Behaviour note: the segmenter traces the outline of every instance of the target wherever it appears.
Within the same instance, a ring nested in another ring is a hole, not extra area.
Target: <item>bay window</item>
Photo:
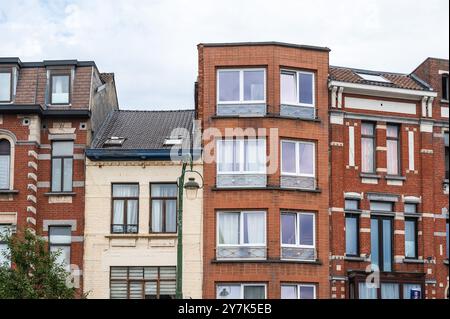
[[[56,105],[61,104],[70,104],[70,84],[71,78],[70,74],[61,74],[55,73],[50,75],[50,104]]]
[[[166,184],[151,184],[151,210],[150,231],[154,233],[177,233],[177,193],[178,189],[176,184],[172,183],[168,183]]]
[[[361,140],[362,172],[365,173],[375,173],[375,141],[375,126],[373,123],[363,122],[361,126]]]
[[[316,287],[315,285],[307,284],[282,284],[281,287],[281,299],[316,299]]]
[[[310,72],[300,71],[282,70],[280,75],[281,109],[280,108],[281,115],[297,117],[314,118],[315,114],[315,78],[314,73]]]
[[[314,189],[315,187],[315,144],[311,142],[284,140],[281,143],[281,187],[301,188]]]
[[[227,284],[228,283],[224,283],[216,285],[216,298],[219,299],[266,299],[266,284],[260,284],[256,283],[248,284],[233,283]]]
[[[0,70],[0,103],[6,103],[11,101],[12,99],[12,79],[13,75],[12,71],[9,69],[7,70]]]
[[[405,218],[405,258],[410,259],[417,259],[418,257],[418,252],[417,229],[417,218]]]
[[[399,125],[388,124],[387,127],[387,142],[386,140],[387,146],[387,171],[388,175],[400,175],[400,161],[401,157],[400,153],[399,130]]]
[[[112,184],[112,218],[111,233],[138,233],[138,214],[139,192],[139,184]]]
[[[313,261],[316,259],[315,240],[315,214],[311,213],[287,212],[281,212],[281,258],[291,260],[304,260]]]
[[[49,248],[50,252],[57,254],[56,258],[56,262],[64,267],[68,271],[70,270],[71,258],[71,231],[72,231],[70,226],[50,226],[48,231],[49,235]]]
[[[52,143],[52,184],[51,186],[52,192],[72,192],[73,165],[73,148],[74,144],[73,141],[56,141]]]
[[[6,190],[10,189],[11,161],[11,146],[9,141],[5,139],[0,139],[0,190]]]
[[[242,212],[219,212],[217,215],[217,259],[266,259],[266,213],[261,211],[244,211]]]

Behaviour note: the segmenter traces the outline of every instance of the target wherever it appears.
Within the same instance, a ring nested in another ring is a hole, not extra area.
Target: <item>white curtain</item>
[[[136,200],[128,200],[127,205],[127,224],[132,225],[137,225],[138,221],[138,201]]]
[[[257,140],[244,140],[244,147],[245,161],[244,170],[252,172],[265,172],[266,152],[266,146],[265,139],[259,139]]]
[[[297,286],[291,285],[282,285],[281,288],[281,299],[296,299],[298,298],[297,293]]]
[[[152,200],[152,215],[151,220],[152,232],[161,232],[162,230],[162,221],[163,201],[161,200]]]
[[[362,157],[362,172],[371,173],[375,172],[374,171],[374,147],[373,142],[375,141],[371,138],[363,138],[361,139],[362,143],[361,149]]]
[[[151,196],[154,197],[177,197],[177,188],[176,184],[153,184],[152,187],[151,192]]]
[[[250,213],[244,213],[244,244],[265,244],[265,213],[258,213],[252,212]]]
[[[239,225],[240,213],[219,213],[219,244],[234,244],[239,245]]]
[[[265,287],[263,286],[244,286],[244,299],[265,299]]]
[[[377,292],[376,288],[369,287],[366,283],[359,283],[359,299],[377,299]]]
[[[387,170],[388,174],[393,175],[397,175],[399,174],[398,167],[398,142],[395,140],[387,140]]]
[[[9,182],[10,176],[10,156],[8,155],[0,155],[0,189],[9,189],[10,185],[10,180]]]
[[[231,172],[239,170],[239,141],[233,140],[221,140],[217,142],[218,150],[218,172]]]
[[[165,215],[166,221],[166,232],[176,232],[176,218],[177,214],[176,209],[176,200],[167,200],[166,203],[166,217]]]
[[[421,285],[419,284],[404,284],[403,287],[403,299],[411,299],[411,290],[417,290],[421,292]]]
[[[126,185],[117,184],[113,185],[113,197],[137,197],[139,196],[138,191],[138,185]]]
[[[397,284],[389,284],[385,283],[381,285],[381,298],[384,299],[399,299],[399,285]]]
[[[297,91],[297,85],[296,74],[294,73],[282,73],[281,76],[281,101],[282,103],[291,104],[296,104],[298,103],[296,91]]]
[[[240,299],[241,297],[241,286],[239,285],[218,285],[216,289],[216,295],[217,299]]]
[[[124,224],[124,201],[122,200],[114,200],[113,204],[114,206],[113,224]]]

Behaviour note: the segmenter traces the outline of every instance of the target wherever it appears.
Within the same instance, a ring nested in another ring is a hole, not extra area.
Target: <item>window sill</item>
[[[354,256],[345,256],[344,259],[345,261],[354,262],[366,262],[368,261],[367,258]]]
[[[43,196],[57,196],[61,197],[68,196],[72,196],[72,197],[76,195],[76,193],[74,192],[48,192],[43,194],[45,195]]]
[[[110,234],[105,236],[105,238],[113,239],[120,238],[152,238],[171,239],[176,239],[178,235],[175,233],[149,234],[130,233],[122,234],[118,234],[120,233],[116,234]]]
[[[447,258],[446,261],[445,259],[443,263],[448,266],[449,262],[449,261]]]
[[[385,178],[387,180],[392,180],[405,181],[406,179],[406,177],[404,176],[390,175],[386,175]]]
[[[414,259],[404,258],[403,261],[403,263],[408,264],[423,264],[426,262],[422,259],[423,260],[419,259]]]
[[[441,99],[441,103],[448,104],[449,104],[449,100]]]
[[[17,194],[19,193],[19,190],[0,190],[0,195],[4,195]]]
[[[381,175],[374,174],[368,173],[360,173],[360,177],[363,178],[379,179],[381,178]]]
[[[312,118],[296,117],[284,116],[277,114],[268,113],[264,115],[217,115],[217,114],[210,117],[210,119],[214,120],[219,119],[230,119],[251,118],[258,118],[277,119],[282,119],[291,120],[304,121],[320,123],[322,122],[322,120],[318,118]]]
[[[319,259],[310,261],[304,260],[293,260],[279,259],[275,259],[255,260],[256,259],[250,260],[246,259],[234,260],[224,260],[212,259],[211,262],[213,264],[221,264],[232,263],[236,264],[245,263],[267,263],[265,264],[276,263],[297,264],[323,265],[322,264],[322,263]]]
[[[233,191],[240,190],[238,191],[247,190],[257,191],[259,190],[268,191],[272,191],[276,190],[281,191],[291,191],[315,193],[320,193],[323,191],[320,189],[311,189],[291,188],[286,188],[270,186],[262,187],[218,187],[216,186],[211,188],[212,191]]]

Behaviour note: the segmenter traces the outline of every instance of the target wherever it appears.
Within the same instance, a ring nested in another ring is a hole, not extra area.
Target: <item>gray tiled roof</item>
[[[112,137],[121,137],[126,139],[121,146],[107,147],[109,149],[139,149],[143,150],[158,149],[170,149],[171,146],[164,145],[165,139],[177,135],[186,135],[186,129],[191,135],[194,117],[194,110],[160,111],[142,111],[118,110],[110,113],[101,127],[96,134],[91,147],[94,148],[104,148],[103,143]],[[178,128],[179,132],[175,131]]]

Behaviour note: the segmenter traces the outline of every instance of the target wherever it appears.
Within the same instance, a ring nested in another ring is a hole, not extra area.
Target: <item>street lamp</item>
[[[197,198],[198,190],[203,187],[204,180],[200,172],[193,170],[193,161],[191,155],[187,160],[183,160],[182,167],[182,171],[177,183],[178,189],[178,205],[177,224],[178,228],[177,241],[177,269],[176,292],[176,299],[183,299],[182,289],[183,261],[183,244],[182,240],[183,224],[183,192],[186,188],[186,195],[187,199],[191,200]],[[186,173],[192,173],[196,174],[201,178],[202,184],[200,185],[196,182],[194,177],[190,177],[186,183],[184,182]],[[189,168],[186,167],[189,163]]]

